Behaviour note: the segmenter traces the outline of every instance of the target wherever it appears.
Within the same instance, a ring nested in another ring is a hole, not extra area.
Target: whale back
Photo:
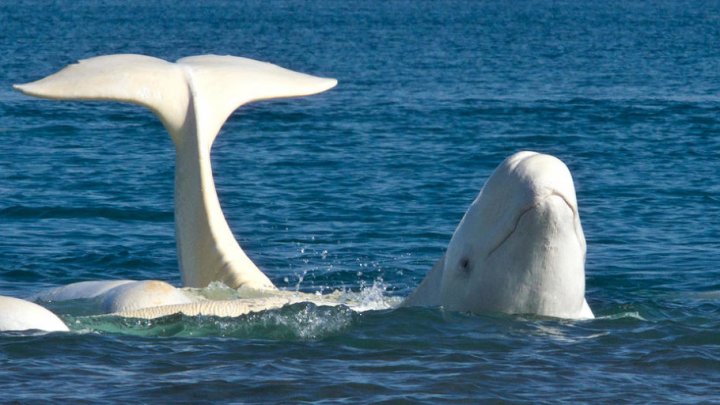
[[[64,286],[56,287],[41,291],[27,298],[33,301],[50,302],[54,302],[82,299],[89,299],[97,297],[112,289],[125,284],[136,282],[132,280],[104,280],[102,281],[85,281],[73,283]]]
[[[109,290],[101,295],[101,305],[104,313],[108,313],[135,310],[146,308],[170,305],[187,304],[191,303],[193,300],[181,290],[163,281],[151,280],[146,280],[123,284],[115,288]]]
[[[39,330],[51,332],[58,331],[67,331],[69,330],[65,323],[54,314],[41,306],[31,302],[16,298],[4,296],[0,296],[0,331],[14,331]]]

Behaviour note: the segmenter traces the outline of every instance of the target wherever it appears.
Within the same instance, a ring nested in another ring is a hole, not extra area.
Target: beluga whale
[[[586,243],[581,224],[573,179],[567,166],[556,157],[524,150],[509,156],[497,167],[467,211],[454,232],[444,255],[430,271],[414,292],[403,301],[403,306],[441,306],[450,310],[484,313],[527,314],[570,319],[590,319],[594,316],[585,298],[585,270]]]
[[[220,206],[213,178],[210,155],[212,145],[225,121],[238,107],[253,101],[310,95],[323,92],[335,86],[337,81],[296,72],[268,63],[235,56],[202,55],[183,58],[174,63],[150,56],[130,54],[96,56],[68,66],[56,73],[34,82],[13,86],[26,95],[55,100],[105,100],[131,103],[149,108],[161,121],[173,140],[176,154],[175,183],[175,224],[178,261],[184,287],[204,288],[213,282],[220,282],[232,288],[275,291],[276,287],[245,253],[233,235]],[[112,280],[76,283],[38,294],[34,299],[59,301],[69,299],[100,298],[106,312],[127,311],[149,306],[186,304],[194,300],[163,281]]]

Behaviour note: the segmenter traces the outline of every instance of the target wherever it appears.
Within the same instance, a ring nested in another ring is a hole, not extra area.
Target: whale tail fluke
[[[56,73],[34,82],[12,86],[25,94],[41,98],[65,100],[106,100],[124,102],[140,105],[150,109],[160,118],[177,143],[178,134],[193,120],[188,120],[191,112],[194,119],[192,132],[202,129],[200,136],[210,145],[226,120],[233,111],[244,104],[253,101],[311,95],[325,91],[338,84],[335,79],[317,77],[293,71],[268,63],[235,56],[202,55],[183,58],[174,63],[150,56],[130,54],[120,54],[93,57],[68,66]]]
[[[210,162],[211,147],[222,126],[233,111],[242,105],[252,101],[310,95],[322,92],[335,86],[337,81],[296,72],[268,63],[232,56],[203,55],[183,58],[174,63],[143,55],[122,54],[94,57],[69,66],[43,79],[13,87],[26,94],[42,98],[68,100],[110,100],[137,104],[150,109],[159,117],[170,134],[176,147],[175,215],[180,269],[186,286],[203,287],[214,281],[221,281],[235,288],[242,286],[258,289],[275,289],[274,285],[251,261],[237,243],[222,212],[215,189]]]

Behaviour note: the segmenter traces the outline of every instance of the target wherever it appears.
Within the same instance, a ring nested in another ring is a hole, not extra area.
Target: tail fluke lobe
[[[204,132],[201,136],[208,146],[212,144],[220,129],[232,112],[242,105],[254,101],[311,95],[325,91],[337,85],[337,80],[317,77],[289,70],[273,64],[236,56],[203,55],[183,58],[176,63],[186,71],[192,94],[199,129]]]
[[[185,76],[181,68],[175,64],[157,58],[141,55],[125,54],[94,57],[70,65],[56,73],[34,82],[12,86],[25,94],[42,98],[64,100],[106,100],[124,102],[140,105],[149,108],[160,118],[172,135],[183,127],[190,102],[190,93]]]

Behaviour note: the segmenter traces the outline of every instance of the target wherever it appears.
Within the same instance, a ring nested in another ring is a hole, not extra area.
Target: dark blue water
[[[233,115],[214,145],[213,162],[222,207],[242,247],[279,287],[308,291],[346,290],[389,298],[407,295],[442,254],[457,223],[494,167],[514,151],[528,149],[553,154],[565,161],[574,175],[588,248],[586,296],[598,319],[582,322],[514,316],[481,316],[430,309],[405,309],[363,312],[301,304],[235,319],[170,317],[149,321],[64,316],[74,333],[30,336],[12,333],[0,335],[0,401],[129,402],[469,402],[486,400],[542,402],[720,402],[720,1],[601,2],[597,1],[459,2],[204,2],[196,7],[175,2],[52,2],[4,2],[0,10],[0,294],[24,297],[47,287],[91,279],[161,279],[179,285],[173,228],[173,145],[157,120],[147,110],[118,104],[53,102],[31,99],[12,91],[11,84],[35,80],[81,58],[114,53],[141,53],[168,59],[207,53],[240,55],[268,61],[299,71],[339,78],[339,87],[317,97],[250,104]]]

